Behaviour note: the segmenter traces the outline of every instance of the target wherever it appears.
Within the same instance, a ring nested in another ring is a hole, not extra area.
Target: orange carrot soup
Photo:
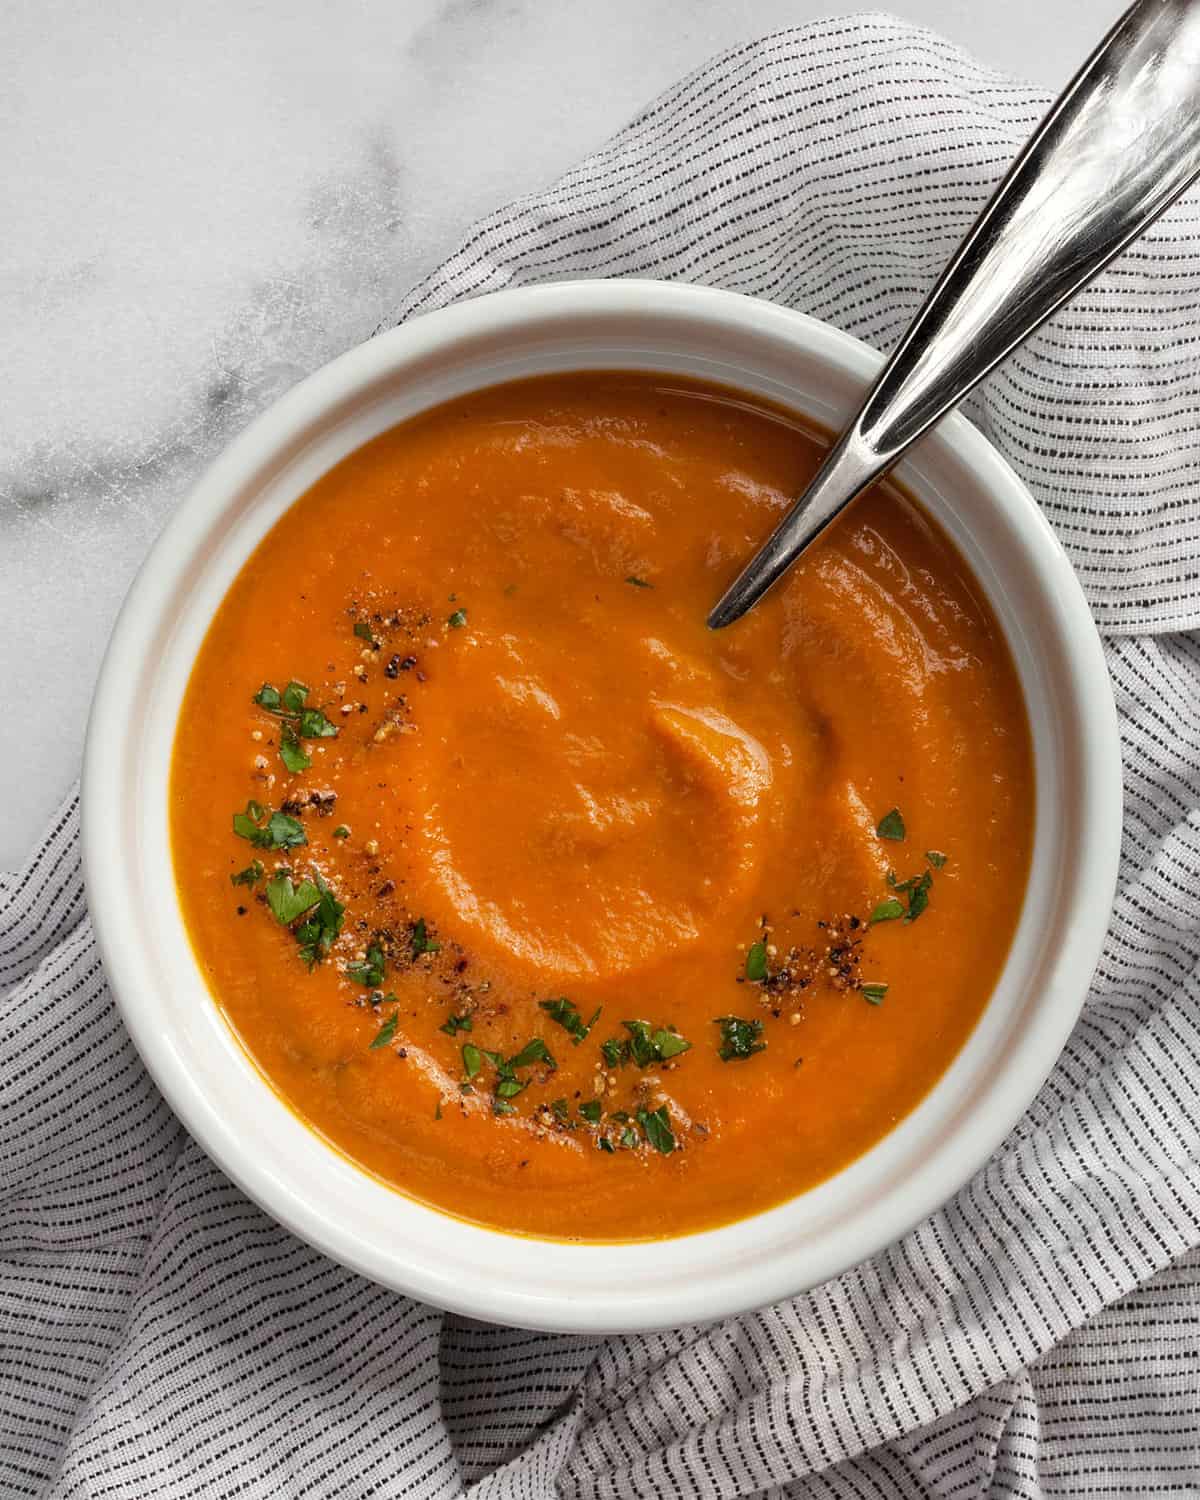
[[[526,1235],[609,1241],[663,1237],[730,1222],[801,1193],[858,1157],[912,1110],[948,1066],[978,1019],[1005,960],[1023,900],[1032,836],[1034,774],[1022,691],[999,627],[959,554],[912,500],[888,484],[870,490],[748,618],[718,634],[705,628],[707,609],[815,469],[827,442],[785,412],[726,390],[647,373],[580,373],[498,386],[430,410],[351,453],[288,510],[242,569],[207,632],[180,713],[172,772],[172,836],[178,893],[197,958],[227,1020],[278,1095],[330,1144],[395,1188],[459,1217]]]

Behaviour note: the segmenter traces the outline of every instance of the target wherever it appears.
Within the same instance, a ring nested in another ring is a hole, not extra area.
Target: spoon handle
[[[1200,0],[1138,0],[1114,26],[1032,135],[949,263],[848,427],[844,430],[810,485],[716,605],[707,623],[718,629],[743,615],[848,504],[1045,320],[1146,229],[1200,173]]]

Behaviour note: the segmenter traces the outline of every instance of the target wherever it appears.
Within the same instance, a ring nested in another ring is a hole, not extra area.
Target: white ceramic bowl
[[[539,373],[588,368],[641,368],[709,378],[773,399],[833,429],[844,421],[881,360],[856,340],[805,316],[733,294],[678,284],[591,281],[500,293],[431,314],[355,349],[306,380],[254,423],[208,471],[158,540],[125,601],[103,667],[89,725],[83,784],[83,829],[88,898],[106,970],[129,1031],[154,1079],[192,1135],[250,1196],[297,1234],[357,1271],[413,1296],[484,1319],[559,1330],[632,1330],[710,1320],[784,1297],[834,1276],[895,1239],[955,1192],[999,1144],[1035,1095],[1076,1019],[1099,953],[1112,902],[1120,838],[1121,788],[1116,718],[1100,644],[1071,566],[1022,483],[974,427],[953,415],[919,445],[898,475],[956,541],[993,606],[1014,654],[1032,723],[1038,792],[1032,873],[1018,931],[1000,983],[960,1055],[923,1103],[871,1151],[815,1190],[747,1220],[657,1246],[538,1243],[460,1222],[386,1188],[324,1144],[276,1097],[221,1019],[193,958],[170,877],[168,772],[177,707],[210,618],[248,555],[280,515],[321,474],[366,440],[428,406],[488,384]]]

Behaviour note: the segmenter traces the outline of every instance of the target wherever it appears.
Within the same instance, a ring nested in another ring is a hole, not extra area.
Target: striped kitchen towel
[[[937,1497],[1200,1495],[1200,638],[1200,221],[1195,194],[986,383],[969,411],[1026,480],[1070,553],[1105,638],[1123,731],[1126,802],[1122,869],[1110,933],[1085,1011],[1055,1071],[1009,1141],[953,1201],[881,1255],[808,1295],[714,1326],[600,1341],[479,1325],[397,1297],[319,1257],[252,1206],[186,1138],[138,1063],[106,990],[83,899],[75,801],[69,802],[25,868],[0,884],[0,1497],[490,1497],[514,1500],[719,1496]],[[640,275],[701,281],[788,303],[888,348],[1047,101],[919,30],[875,14],[791,30],[721,56],[652,105],[609,145],[549,190],[492,215],[401,307],[400,318],[500,287],[565,276]]]

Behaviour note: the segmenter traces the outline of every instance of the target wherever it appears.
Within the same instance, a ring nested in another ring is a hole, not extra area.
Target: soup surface
[[[381,436],[340,463],[284,515],[242,570],[207,633],[180,713],[171,784],[175,874],[193,945],[219,1005],[262,1071],[293,1109],[349,1156],[405,1192],[466,1218],[533,1235],[590,1239],[658,1237],[725,1223],[800,1193],[860,1155],[918,1103],[967,1038],[1001,969],[1023,901],[1035,791],[1024,704],[1006,644],[960,556],[910,499],[886,485],[866,494],[755,612],[721,634],[705,629],[707,609],[816,466],[825,444],[784,413],[725,391],[649,374],[584,373],[505,385],[447,404]]]

